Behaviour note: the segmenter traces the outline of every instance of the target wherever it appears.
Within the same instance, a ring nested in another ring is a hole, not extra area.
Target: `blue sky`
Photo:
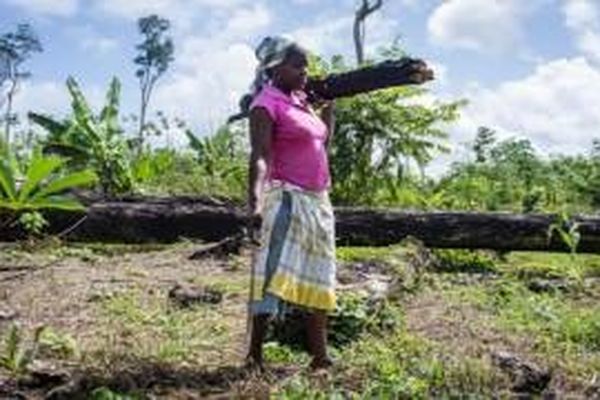
[[[253,48],[264,35],[286,33],[317,53],[327,56],[340,53],[352,58],[351,22],[357,0],[0,0],[0,24],[3,32],[13,29],[20,21],[33,23],[46,49],[27,64],[34,77],[21,88],[17,104],[18,109],[63,113],[69,111],[64,81],[69,74],[78,78],[93,104],[100,105],[110,76],[117,75],[123,82],[123,107],[128,114],[137,110],[138,89],[134,74],[134,46],[139,40],[135,23],[138,17],[156,12],[171,19],[176,47],[176,61],[160,83],[151,107],[187,119],[199,134],[210,133],[236,106],[237,99],[251,81],[254,65]],[[436,70],[440,79],[429,85],[430,93],[419,100],[426,103],[440,100],[466,98],[470,101],[460,121],[448,128],[455,151],[452,156],[439,159],[432,169],[441,169],[449,160],[461,157],[461,143],[471,140],[477,127],[483,125],[494,127],[504,136],[525,135],[544,153],[585,153],[594,138],[600,135],[600,0],[385,0],[383,9],[369,21],[367,33],[369,53],[399,37],[409,54],[429,60]]]

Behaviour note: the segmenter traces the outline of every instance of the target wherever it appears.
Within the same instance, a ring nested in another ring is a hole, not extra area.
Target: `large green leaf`
[[[65,196],[49,196],[44,198],[40,199],[33,200],[25,204],[24,208],[39,210],[40,209],[55,209],[69,211],[75,211],[84,210],[85,206],[81,204],[78,200]]]
[[[69,127],[68,122],[61,122],[56,120],[49,116],[32,112],[31,111],[28,115],[29,120],[34,123],[38,125],[46,130],[50,136],[56,140],[62,137],[68,131]]]
[[[6,158],[0,160],[0,198],[4,197],[8,200],[15,201],[16,199],[16,185],[15,181],[14,172],[10,164],[10,161]]]
[[[42,188],[34,195],[32,199],[37,200],[47,196],[61,193],[66,190],[78,187],[88,186],[96,182],[97,178],[96,174],[90,170],[83,170],[85,171],[76,172],[63,177],[58,178],[50,182]]]
[[[54,172],[65,164],[66,160],[63,158],[56,156],[43,156],[40,151],[36,150],[34,153],[27,170],[25,182],[18,192],[18,197],[21,202],[25,202],[29,198],[31,194],[42,182],[50,177]]]
[[[101,113],[100,118],[100,122],[105,128],[110,137],[120,131],[118,118],[119,112],[119,105],[121,89],[120,81],[115,76],[111,82],[106,98],[106,104]]]
[[[75,120],[80,128],[87,134],[91,136],[95,142],[101,141],[101,138],[97,131],[92,111],[78,84],[74,78],[69,77],[67,81],[67,86],[72,98],[72,107]]]
[[[59,156],[66,157],[78,160],[87,160],[91,156],[88,148],[85,148],[77,145],[64,143],[60,143],[48,142],[44,147],[44,153],[49,154],[54,154]]]
[[[21,209],[21,204],[16,201],[9,200],[1,198],[0,199],[0,214],[3,209],[14,210],[12,211],[17,211]]]

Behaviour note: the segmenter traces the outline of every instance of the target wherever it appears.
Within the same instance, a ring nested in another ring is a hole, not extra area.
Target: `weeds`
[[[16,325],[12,325],[5,340],[4,347],[0,357],[0,366],[12,375],[17,377],[24,374],[37,355],[40,342],[40,338],[45,328],[46,327],[40,327],[35,330],[31,343],[26,343],[22,329]]]

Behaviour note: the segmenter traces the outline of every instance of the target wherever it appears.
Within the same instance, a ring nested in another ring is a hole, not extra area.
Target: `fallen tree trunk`
[[[477,213],[459,212],[413,212],[384,209],[336,208],[336,234],[339,245],[362,245],[381,246],[395,244],[410,236],[417,238],[430,248],[450,248],[549,251],[570,251],[557,234],[549,242],[547,234],[550,226],[556,221],[556,216],[540,214]],[[79,225],[64,236],[71,240],[134,243],[157,242],[172,242],[185,237],[213,242],[241,234],[245,222],[243,209],[231,203],[202,199],[179,197],[162,199],[158,198],[130,199],[118,201],[92,203],[85,214],[54,212],[48,215],[53,235],[63,232],[79,221]],[[573,218],[578,223],[581,236],[578,252],[600,253],[600,217],[581,217]],[[2,223],[0,217],[0,241],[10,241],[24,237],[24,233]]]

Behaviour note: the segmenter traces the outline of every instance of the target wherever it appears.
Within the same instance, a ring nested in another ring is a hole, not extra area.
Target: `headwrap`
[[[253,96],[257,94],[265,83],[269,80],[267,73],[268,70],[277,66],[284,62],[289,50],[294,47],[298,46],[297,44],[287,38],[278,36],[278,37],[265,37],[255,50],[256,59],[257,58],[259,63],[256,69],[255,79],[251,88]]]
[[[250,89],[250,93],[246,94],[240,101],[240,105],[241,113],[230,117],[230,122],[239,118],[243,118],[248,112],[251,104],[253,100],[263,87],[269,80],[268,71],[284,62],[288,54],[290,49],[294,48],[303,49],[299,45],[291,40],[281,36],[269,37],[264,38],[255,50],[255,54],[258,61],[255,77]]]

